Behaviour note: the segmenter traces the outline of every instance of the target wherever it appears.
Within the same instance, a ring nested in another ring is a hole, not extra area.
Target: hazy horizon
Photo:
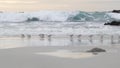
[[[119,9],[120,7],[120,1],[118,0],[70,0],[72,1],[66,0],[0,0],[0,10],[3,11],[33,11],[48,10],[59,10],[70,11],[68,10],[73,11],[77,10],[84,11],[109,11],[115,9]]]

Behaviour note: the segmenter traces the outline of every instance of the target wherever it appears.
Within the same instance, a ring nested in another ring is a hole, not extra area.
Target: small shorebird
[[[118,43],[120,43],[120,34],[118,37]]]
[[[90,38],[89,40],[92,44],[93,42],[93,35],[89,35],[89,39]]]
[[[30,39],[31,37],[31,35],[27,35],[27,38]]]
[[[46,36],[43,34],[39,34],[40,38],[44,38]]]
[[[21,34],[21,38],[25,38],[25,35],[23,34]]]
[[[51,41],[51,36],[53,35],[48,35],[48,40]]]
[[[114,44],[114,37],[115,36],[111,35],[111,44]]]
[[[76,37],[78,37],[78,41],[82,42],[81,41],[81,37],[82,35],[81,34]]]
[[[101,43],[103,43],[103,37],[105,36],[101,35],[100,38]]]
[[[75,35],[71,34],[70,36],[70,40],[73,41],[73,36]]]

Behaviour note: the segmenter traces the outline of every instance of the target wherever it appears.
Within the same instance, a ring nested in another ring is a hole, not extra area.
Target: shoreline
[[[50,36],[45,35],[44,37],[38,36],[29,36],[31,35],[24,37],[19,36],[17,37],[4,37],[0,38],[0,49],[11,48],[21,47],[25,47],[29,46],[27,47],[36,46],[34,47],[39,46],[115,46],[120,45],[120,39],[117,35],[115,36],[116,35],[112,36],[108,36],[94,35],[89,35],[85,36],[87,35],[82,36],[72,35],[63,36],[61,35],[62,36],[50,35],[52,36],[48,35]]]

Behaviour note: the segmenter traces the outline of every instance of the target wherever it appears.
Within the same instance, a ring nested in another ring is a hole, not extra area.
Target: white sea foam
[[[105,12],[89,12],[75,11],[40,11],[38,12],[22,12],[24,13],[16,12],[6,12],[0,13],[0,22],[25,22],[28,18],[32,18],[35,17],[39,19],[41,21],[48,21],[46,22],[57,21],[65,22],[72,21],[70,22],[83,21],[106,21],[111,19],[111,17],[113,18],[120,19],[120,14]]]
[[[89,58],[96,56],[91,53],[87,53],[77,52],[72,52],[69,50],[58,50],[60,51],[50,52],[40,52],[35,54],[42,55],[53,56],[61,58],[65,58],[76,59]]]
[[[108,14],[110,17],[115,19],[116,20],[120,20],[120,14],[118,13],[108,13]]]
[[[0,13],[0,35],[13,35],[28,34],[37,35],[41,33],[48,34],[77,34],[75,35],[82,34],[120,34],[120,30],[119,32],[120,27],[104,26],[104,23],[111,20],[112,19],[120,19],[120,14],[115,13],[103,12],[89,12],[73,11],[41,11],[39,12],[28,12],[20,13],[6,12]],[[35,21],[27,22],[28,18],[32,18],[34,17],[39,18],[40,21]]]

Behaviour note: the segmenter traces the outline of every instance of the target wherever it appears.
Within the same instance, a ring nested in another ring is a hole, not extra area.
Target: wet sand
[[[5,49],[0,49],[0,68],[119,68],[120,66],[120,46],[99,46],[99,47],[107,50],[107,52],[105,53],[100,53],[97,55],[92,56],[83,58],[78,58],[82,56],[83,55],[79,54],[79,56],[77,56],[77,58],[72,58],[75,54],[73,53],[81,53],[85,53],[85,51],[95,47],[97,46],[62,46],[64,47],[56,46],[58,47],[53,46],[49,47],[50,46],[43,46],[45,47],[39,46],[41,47],[23,47],[19,48]],[[69,57],[61,57],[48,55],[40,54],[38,53],[48,53],[52,52],[61,51],[63,51],[59,53],[66,54],[66,56],[68,52],[67,52],[64,50],[71,51],[73,52],[71,54],[70,51],[68,56],[71,56]]]
[[[120,68],[120,48],[119,44],[113,45],[110,44],[106,45],[101,45],[101,43],[97,43],[91,44],[87,46],[85,46],[79,41],[77,41],[77,38],[74,38],[73,41],[72,41],[67,38],[63,39],[63,38],[58,39],[60,40],[55,40],[59,38],[52,38],[52,40],[48,40],[46,37],[44,40],[39,38],[33,38],[33,37],[28,39],[26,38],[22,39],[17,37],[18,38],[9,37],[11,38],[0,38],[0,68]],[[100,54],[95,55],[91,53],[87,53],[86,51],[96,47],[101,48],[102,48],[106,50],[108,52],[102,53],[98,53]],[[82,40],[82,42],[85,42],[90,43],[89,39],[86,41]],[[93,41],[95,41],[94,39]],[[57,45],[59,46],[56,46]]]
[[[42,38],[41,35],[34,35],[36,36],[32,35],[23,35],[21,36],[14,36],[4,37],[0,37],[0,49],[15,48],[20,47],[24,47],[28,46],[26,47],[37,46],[102,46],[100,45],[105,46],[113,46],[120,45],[120,38],[118,36],[120,35],[113,35],[115,36],[109,35],[44,35]]]

